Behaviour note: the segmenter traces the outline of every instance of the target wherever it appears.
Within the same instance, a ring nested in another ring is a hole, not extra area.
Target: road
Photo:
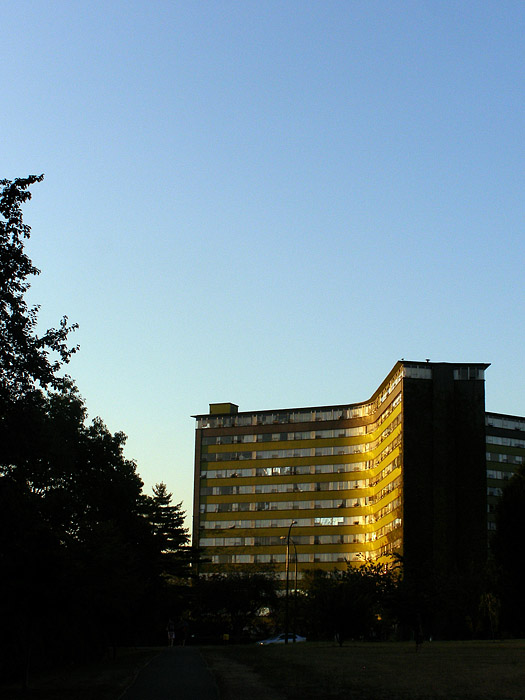
[[[120,700],[219,700],[218,690],[214,678],[198,650],[193,647],[172,647],[161,652],[149,662],[145,668],[141,670],[133,683],[121,697]]]

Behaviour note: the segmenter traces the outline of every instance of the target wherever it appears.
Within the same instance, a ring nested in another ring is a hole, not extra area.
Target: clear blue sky
[[[525,242],[525,2],[455,2],[221,1],[183,2],[1,1],[2,113],[0,119],[0,178],[45,172],[45,181],[36,187],[25,218],[34,228],[28,251],[43,274],[33,283],[32,298],[41,305],[42,325],[56,325],[63,314],[81,325],[76,338],[82,348],[69,367],[93,417],[99,414],[111,429],[128,433],[127,456],[135,458],[147,489],[162,480],[191,513],[194,424],[191,414],[208,412],[208,402],[233,401],[244,410],[352,402],[368,398],[398,358],[493,362],[487,373],[487,409],[525,415],[525,384],[523,307]]]

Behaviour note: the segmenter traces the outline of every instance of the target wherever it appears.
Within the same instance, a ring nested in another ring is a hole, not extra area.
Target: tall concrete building
[[[525,419],[485,412],[484,374],[489,364],[412,362],[398,361],[368,401],[343,405],[242,412],[233,403],[211,404],[209,413],[196,416],[194,542],[205,551],[200,573],[223,571],[225,567],[258,570],[273,565],[281,578],[285,571],[287,538],[290,531],[299,577],[306,568],[339,569],[371,559],[380,561],[395,551],[403,555],[407,567],[438,567],[441,572],[477,567],[487,555],[487,532],[494,527],[494,509],[502,484],[525,459]]]

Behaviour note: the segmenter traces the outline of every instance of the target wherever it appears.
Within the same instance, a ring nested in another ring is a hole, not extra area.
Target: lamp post
[[[286,582],[285,605],[285,644],[288,644],[289,622],[289,560],[290,540],[291,530],[293,525],[297,524],[298,521],[292,520],[288,529],[287,539],[286,562]]]
[[[290,541],[293,546],[294,552],[294,591],[293,604],[292,627],[292,640],[294,644],[296,641],[296,615],[297,593],[297,576],[298,570],[297,549],[293,537]]]

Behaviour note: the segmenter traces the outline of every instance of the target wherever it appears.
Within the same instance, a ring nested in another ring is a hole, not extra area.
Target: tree
[[[219,636],[225,633],[230,634],[235,641],[240,641],[246,631],[256,631],[261,613],[267,609],[273,609],[277,602],[276,583],[274,575],[270,573],[254,573],[246,571],[232,571],[224,574],[213,574],[208,579],[200,578],[196,584],[197,588],[198,606],[194,613],[197,617],[200,625],[202,634]]]
[[[58,374],[63,365],[68,363],[72,355],[79,348],[67,346],[67,339],[70,332],[76,329],[76,325],[68,326],[67,316],[62,318],[58,329],[48,329],[42,336],[36,333],[38,306],[28,307],[24,297],[30,286],[30,278],[40,273],[24,251],[24,239],[30,238],[30,227],[22,221],[22,204],[31,199],[30,185],[42,181],[43,175],[12,180],[0,180],[0,268],[0,400],[19,397],[39,387],[61,389],[68,383],[68,378]]]
[[[134,463],[123,455],[125,437],[122,433],[111,434],[99,418],[87,426],[85,407],[77,392],[43,394],[28,416],[27,402],[19,401],[20,421],[33,427],[32,439],[21,441],[16,457],[0,477],[0,567],[3,573],[0,612],[4,647],[0,662],[7,660],[9,670],[18,668],[29,652],[37,664],[49,663],[49,654],[65,660],[96,655],[105,645],[135,641],[137,611],[151,587],[151,581],[156,575],[156,563],[160,554],[152,526],[145,513],[142,484]]]
[[[153,496],[149,500],[149,506],[150,514],[149,519],[153,526],[159,549],[161,553],[161,568],[164,575],[172,577],[183,577],[188,575],[190,562],[189,536],[188,531],[184,526],[185,513],[182,509],[182,503],[172,504],[172,494],[168,492],[166,484],[162,482],[153,487]]]
[[[336,638],[341,646],[347,638],[360,639],[376,639],[386,637],[391,631],[394,618],[394,598],[398,583],[398,574],[396,565],[386,565],[375,562],[367,561],[357,567],[349,563],[346,570],[329,572],[315,570],[308,572],[303,580],[306,595],[301,597],[301,604],[303,621],[302,626],[309,636],[321,638]]]

